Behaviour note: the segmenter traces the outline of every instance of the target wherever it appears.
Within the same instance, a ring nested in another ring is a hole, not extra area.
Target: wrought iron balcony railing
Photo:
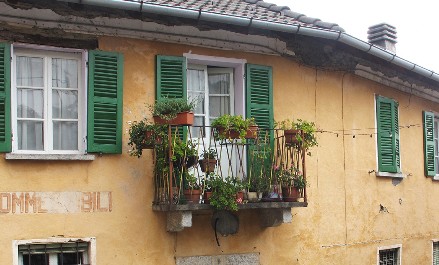
[[[169,126],[165,139],[157,140],[154,149],[154,205],[197,204],[208,203],[209,183],[211,178],[230,178],[236,181],[237,185],[243,184],[244,198],[237,198],[239,203],[250,203],[288,201],[300,201],[307,202],[306,189],[306,171],[305,162],[306,152],[301,146],[300,139],[304,139],[301,131],[290,132],[277,129],[258,129],[241,137],[237,137],[220,132],[215,128],[207,127]],[[253,191],[259,193],[259,197],[250,196]],[[293,188],[298,193],[290,194]],[[203,161],[208,158],[215,159],[210,161]]]

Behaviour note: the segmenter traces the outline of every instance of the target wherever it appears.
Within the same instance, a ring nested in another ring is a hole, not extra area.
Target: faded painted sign
[[[0,192],[0,214],[33,214],[56,213],[69,213],[92,212],[112,212],[112,192],[100,192]]]

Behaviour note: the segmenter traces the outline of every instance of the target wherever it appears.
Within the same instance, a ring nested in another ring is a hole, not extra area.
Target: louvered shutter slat
[[[94,51],[90,51],[89,56],[89,79],[88,102],[88,152],[117,153],[122,153],[122,102],[123,68],[123,58],[121,54],[112,52]]]
[[[435,135],[434,134],[435,130],[434,125],[434,113],[424,111],[423,114],[424,139],[424,160],[425,172],[426,176],[434,177],[436,173],[436,168],[437,166],[435,162],[435,156],[436,152],[435,148],[434,139]]]
[[[0,152],[12,152],[11,138],[10,117],[10,76],[11,78],[10,69],[10,60],[11,56],[10,51],[10,45],[6,43],[0,43]]]

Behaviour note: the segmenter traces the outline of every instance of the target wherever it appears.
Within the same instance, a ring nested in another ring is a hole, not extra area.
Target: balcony
[[[258,211],[259,221],[262,227],[273,227],[292,222],[291,207],[307,207],[305,151],[296,141],[296,136],[287,134],[285,130],[256,128],[240,136],[225,134],[217,129],[205,126],[171,126],[165,125],[162,129],[162,134],[154,136],[154,144],[148,147],[153,148],[154,158],[154,193],[153,210],[159,212],[167,212],[167,230],[173,232],[181,231],[187,227],[192,227],[192,214],[207,214],[214,213],[222,207],[227,210],[242,211]],[[224,183],[226,179],[237,190],[231,194],[232,200],[236,204],[236,208],[227,204],[222,204],[221,200],[215,204],[214,197],[208,198],[208,194],[217,192],[216,183]],[[287,187],[292,186],[298,177],[303,185],[297,190],[297,194],[289,195]],[[204,158],[215,158],[206,169],[202,164]],[[303,137],[303,131],[296,131],[298,138]]]

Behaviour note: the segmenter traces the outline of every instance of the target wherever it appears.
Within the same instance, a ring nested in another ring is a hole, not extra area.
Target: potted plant
[[[267,183],[268,179],[265,175],[261,173],[262,174],[254,174],[250,177],[249,178],[247,185],[248,185],[247,198],[249,202],[257,202],[261,200],[263,192],[267,191],[268,189],[269,184]]]
[[[217,210],[221,210],[238,211],[238,202],[240,201],[237,197],[237,193],[243,190],[244,186],[241,181],[235,178],[229,177],[223,179],[221,176],[215,175],[209,180],[209,184],[212,189],[212,195],[210,198],[210,204]]]
[[[212,121],[212,127],[216,129],[218,137],[221,139],[240,139],[244,140],[246,138],[257,138],[257,126],[253,118],[249,118],[245,119],[240,115],[234,116],[226,114],[219,117]]]
[[[210,197],[212,196],[212,192],[211,181],[212,180],[218,177],[220,177],[212,172],[209,172],[206,176],[206,178],[202,179],[203,197],[203,202],[206,204],[210,204]]]
[[[282,194],[283,200],[288,202],[297,201],[298,198],[302,197],[304,187],[306,186],[306,181],[303,177],[302,173],[296,166],[292,166],[287,169],[280,169],[278,178],[279,177],[282,188]]]
[[[315,134],[317,130],[314,122],[309,122],[305,120],[299,119],[292,121],[287,119],[280,122],[276,122],[275,125],[276,128],[283,130],[285,140],[285,144],[296,147],[302,149],[303,147],[306,151],[312,147],[318,145],[317,140]]]
[[[139,157],[143,154],[143,149],[151,149],[158,144],[161,144],[165,136],[165,132],[164,127],[149,123],[147,119],[143,119],[143,120],[130,123],[129,132],[129,140],[128,145],[134,148],[129,151],[129,155]]]
[[[155,102],[154,106],[150,106],[154,118],[154,122],[157,124],[180,125],[186,125],[191,126],[194,122],[194,113],[192,112],[195,107],[195,101],[189,101],[185,99],[181,98],[165,98]]]
[[[198,153],[197,149],[196,144],[190,141],[184,141],[179,138],[180,137],[175,137],[173,140],[172,149],[173,147],[173,153],[172,160],[175,165],[180,168],[184,166],[187,168],[189,168],[195,165],[198,159]]]
[[[201,188],[199,184],[199,182],[196,176],[186,171],[184,171],[184,179],[185,177],[184,184],[184,189],[183,193],[187,202],[192,203],[198,203],[200,202]]]
[[[199,159],[199,164],[202,171],[203,172],[208,172],[206,173],[212,172],[214,171],[217,163],[217,152],[215,148],[208,148],[210,149],[205,149],[201,155],[202,159],[200,161]]]

